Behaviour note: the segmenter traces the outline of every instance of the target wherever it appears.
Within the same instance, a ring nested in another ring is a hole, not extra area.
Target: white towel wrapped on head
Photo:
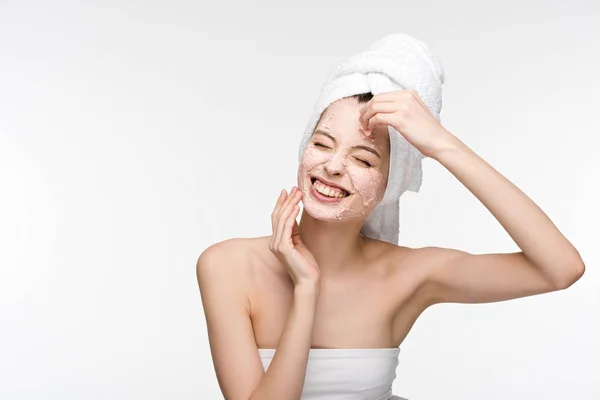
[[[405,89],[414,89],[433,115],[439,122],[442,103],[442,87],[445,77],[440,60],[424,43],[404,33],[394,33],[377,40],[365,51],[355,55],[340,64],[327,78],[316,105],[307,125],[300,145],[299,158],[301,159],[319,119],[327,107],[337,100],[358,94],[370,92],[374,95],[381,93]],[[390,141],[390,165],[388,183],[382,201],[370,214],[362,229],[362,235],[398,245],[399,227],[399,198],[406,190],[418,192],[422,182],[422,160],[424,156],[397,131],[393,127],[388,126]]]

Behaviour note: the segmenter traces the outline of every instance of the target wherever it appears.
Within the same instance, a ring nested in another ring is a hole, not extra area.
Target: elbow
[[[581,259],[577,261],[570,264],[568,268],[564,268],[569,272],[564,274],[564,276],[558,281],[556,285],[558,290],[563,290],[568,288],[580,279],[584,275],[585,271],[585,265]]]

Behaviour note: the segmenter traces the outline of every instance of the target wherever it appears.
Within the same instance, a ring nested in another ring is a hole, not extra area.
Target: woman
[[[197,275],[205,314],[214,366],[223,395],[229,400],[294,399],[382,399],[399,398],[391,394],[399,347],[420,314],[429,306],[439,303],[483,303],[512,299],[564,289],[580,278],[584,271],[584,264],[577,251],[548,218],[529,198],[440,124],[414,90],[396,90],[374,95],[367,93],[340,98],[329,105],[321,115],[303,154],[298,173],[298,186],[280,194],[271,217],[273,235],[257,238],[231,239],[211,246],[201,254],[197,264]],[[440,162],[482,202],[523,251],[507,254],[471,254],[460,250],[437,247],[411,248],[367,237],[360,233],[369,216],[383,197],[388,183],[390,159],[390,141],[387,127],[392,127],[425,156]],[[297,224],[300,200],[305,207]]]

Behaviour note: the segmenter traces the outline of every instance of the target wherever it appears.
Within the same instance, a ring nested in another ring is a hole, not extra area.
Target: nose
[[[346,162],[342,154],[332,154],[331,155],[326,162],[324,166],[325,171],[331,176],[340,175],[344,172]]]

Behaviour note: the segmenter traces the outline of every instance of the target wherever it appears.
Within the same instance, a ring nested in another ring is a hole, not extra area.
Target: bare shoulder
[[[467,253],[457,249],[434,246],[426,246],[424,247],[411,249],[415,258],[420,261],[425,269],[434,267],[440,263],[457,256],[463,255]]]
[[[212,265],[216,261],[224,261],[230,258],[244,249],[244,247],[248,245],[248,239],[244,238],[233,238],[215,243],[206,248],[200,255],[197,265]]]
[[[261,245],[265,241],[265,237],[257,237],[255,238],[234,238],[225,240],[211,245],[202,252],[197,260],[196,267],[197,274],[199,280],[203,276],[226,276],[232,279],[244,277],[246,275],[250,261],[257,252]]]
[[[390,245],[391,247],[389,251],[390,258],[396,262],[402,261],[407,266],[414,266],[414,268],[419,270],[424,275],[441,262],[466,253],[456,249],[433,246],[428,246],[416,248]]]

